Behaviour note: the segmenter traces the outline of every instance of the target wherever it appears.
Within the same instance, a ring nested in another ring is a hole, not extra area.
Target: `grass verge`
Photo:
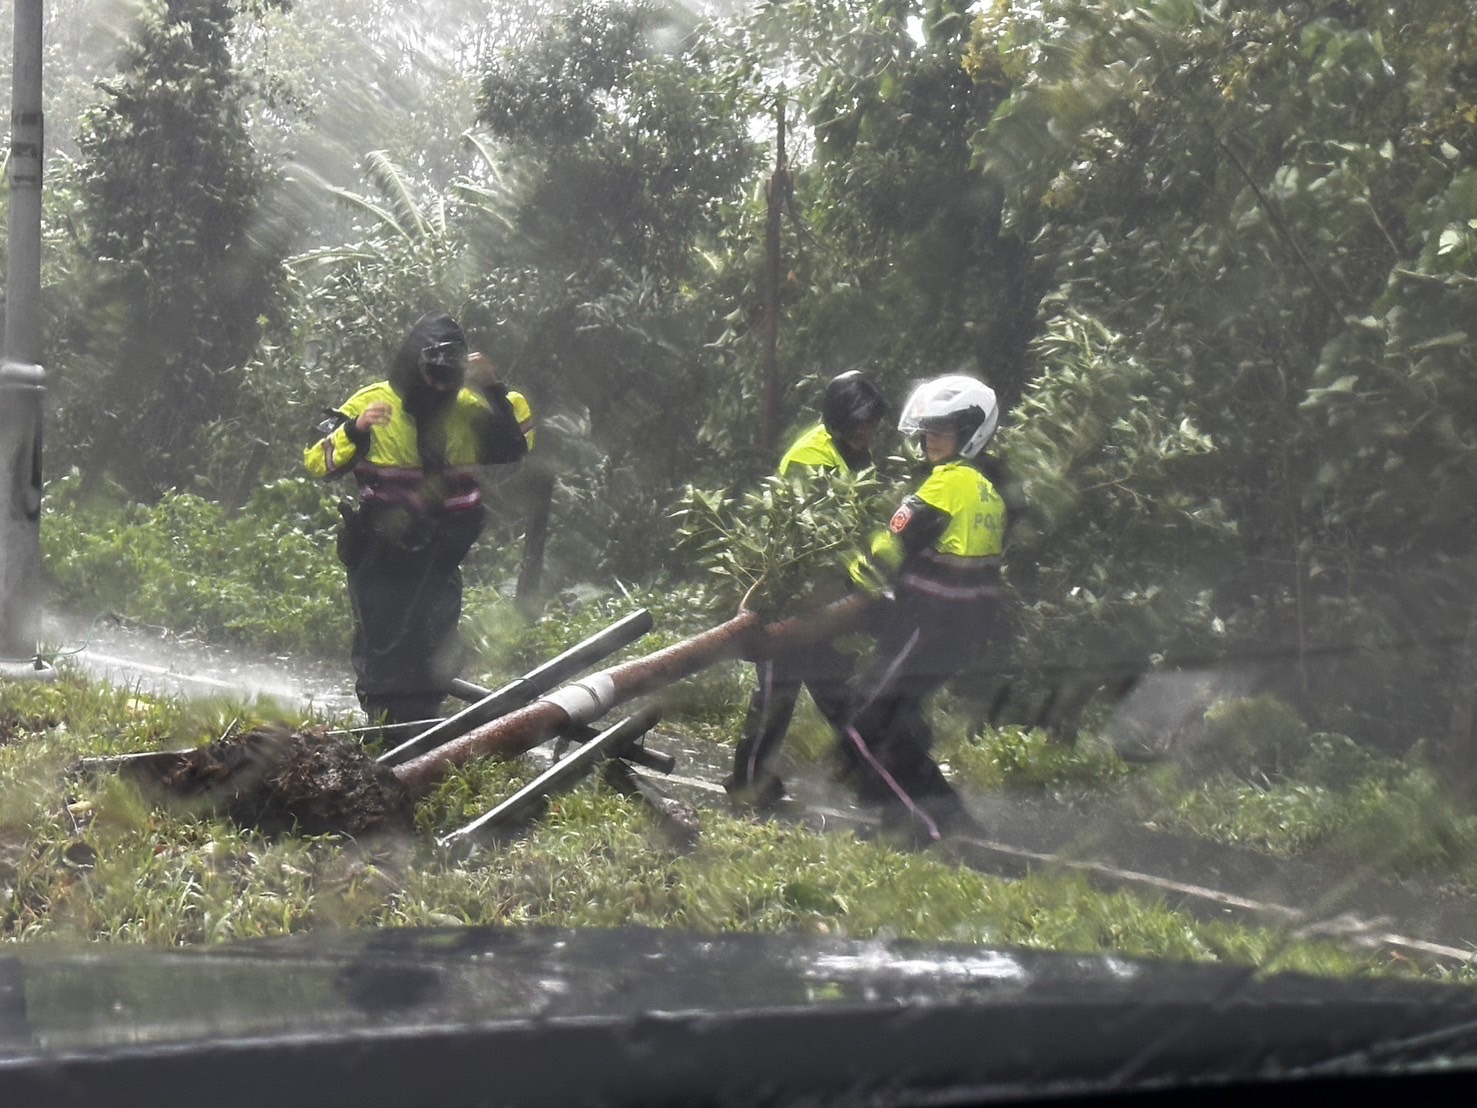
[[[456,854],[435,845],[435,836],[471,818],[536,771],[527,761],[474,764],[450,775],[418,808],[419,836],[371,841],[287,835],[273,841],[218,820],[184,818],[151,808],[115,775],[79,782],[64,771],[79,756],[183,745],[213,738],[248,709],[151,700],[65,675],[54,684],[0,683],[0,936],[9,942],[74,941],[167,945],[200,944],[336,928],[483,924],[603,927],[636,924],[711,932],[783,932],[1013,945],[1074,952],[1209,961],[1341,975],[1415,973],[1411,965],[1329,942],[1292,942],[1273,930],[1194,919],[1153,899],[1095,890],[1079,879],[1043,876],[1010,881],[961,870],[934,855],[902,853],[844,834],[824,834],[707,811],[697,847],[675,848],[641,808],[593,779],[561,797],[528,833]]]

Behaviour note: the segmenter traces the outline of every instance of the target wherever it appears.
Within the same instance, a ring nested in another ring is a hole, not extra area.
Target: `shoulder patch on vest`
[[[912,508],[905,504],[899,507],[889,521],[888,530],[895,534],[901,533],[905,529],[913,514]]]

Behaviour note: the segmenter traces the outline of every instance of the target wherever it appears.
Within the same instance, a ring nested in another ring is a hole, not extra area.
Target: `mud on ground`
[[[303,835],[338,833],[359,836],[370,833],[413,830],[413,802],[406,788],[388,768],[376,764],[352,737],[329,734],[324,727],[294,731],[282,726],[266,726],[186,751],[163,762],[145,761],[124,770],[155,802],[173,809],[219,816],[271,836],[294,830]]]

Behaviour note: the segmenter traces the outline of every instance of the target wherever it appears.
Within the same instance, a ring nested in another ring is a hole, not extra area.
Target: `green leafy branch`
[[[673,514],[678,522],[679,552],[688,564],[707,574],[707,591],[714,605],[731,610],[741,603],[768,615],[790,615],[838,596],[845,589],[847,560],[865,547],[870,531],[880,528],[895,505],[898,489],[874,469],[860,473],[765,477],[756,487],[739,495],[687,486]]]

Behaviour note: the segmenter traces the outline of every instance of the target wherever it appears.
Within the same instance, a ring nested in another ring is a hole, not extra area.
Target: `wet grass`
[[[1017,727],[981,728],[947,708],[936,721],[938,756],[957,785],[974,794],[1003,791],[1073,805],[1105,805],[1117,808],[1122,818],[1147,827],[1246,849],[1277,859],[1299,858],[1340,868],[1357,862],[1363,871],[1391,879],[1425,878],[1451,891],[1477,892],[1477,815],[1416,752],[1405,760],[1377,755],[1336,734],[1311,734],[1292,744],[1283,735],[1275,741],[1283,767],[1262,769],[1254,761],[1228,766],[1225,760],[1192,750],[1153,765],[1126,763],[1105,740],[1085,732],[1072,744],[1051,741],[1043,731]],[[1250,741],[1231,744],[1233,750],[1256,746]]]
[[[1370,776],[1340,787],[1294,779],[1256,783],[1222,776],[1192,787],[1164,783],[1137,801],[1148,825],[1256,850],[1276,858],[1303,858],[1336,866],[1358,863],[1364,870],[1392,879],[1424,878],[1443,883],[1449,891],[1477,892],[1477,816],[1453,797],[1428,767],[1413,764],[1392,777]]]
[[[116,774],[80,780],[65,773],[77,757],[191,745],[217,737],[250,709],[152,700],[66,676],[52,684],[0,684],[0,939],[27,942],[62,940],[175,946],[341,928],[487,924],[538,924],[603,927],[636,924],[714,932],[785,932],[959,942],[1203,961],[1343,975],[1416,973],[1412,965],[1330,942],[1291,942],[1276,930],[1197,920],[1153,898],[1095,890],[1081,879],[1046,875],[1008,881],[960,869],[941,854],[902,852],[843,833],[823,834],[706,809],[697,846],[679,850],[643,808],[594,779],[554,800],[545,816],[524,833],[459,852],[436,846],[436,836],[464,824],[537,771],[527,760],[478,763],[450,774],[418,807],[416,836],[363,841],[287,835],[273,840],[218,820],[180,817],[151,807]]]

